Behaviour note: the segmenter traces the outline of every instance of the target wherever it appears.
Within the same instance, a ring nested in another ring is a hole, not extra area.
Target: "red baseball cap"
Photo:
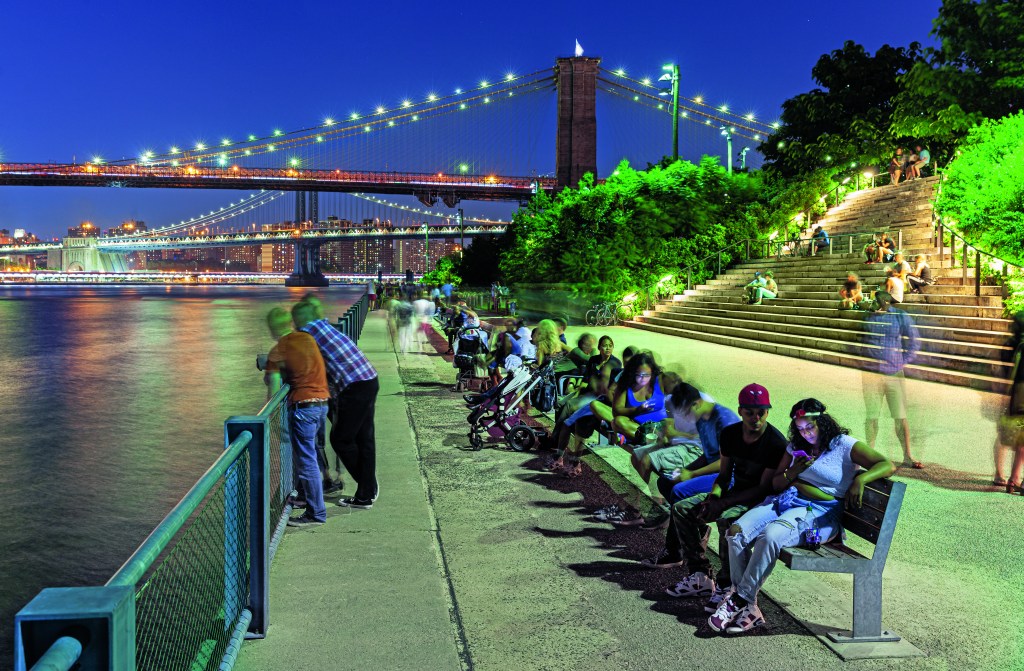
[[[751,383],[746,386],[739,392],[738,403],[739,407],[756,408],[771,408],[769,393],[767,389],[763,386],[755,383]]]

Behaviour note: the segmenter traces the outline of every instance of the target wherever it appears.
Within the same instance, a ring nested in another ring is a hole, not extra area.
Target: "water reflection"
[[[262,318],[273,305],[288,306],[306,291],[281,287],[152,287],[0,287],[0,466],[0,485],[13,506],[0,520],[0,536],[6,549],[0,557],[0,660],[11,660],[13,614],[43,587],[102,584],[211,463],[221,449],[222,423],[228,415],[255,412],[265,399],[261,376],[254,368],[255,353],[267,350],[271,344]],[[364,289],[341,287],[317,291],[334,320]]]

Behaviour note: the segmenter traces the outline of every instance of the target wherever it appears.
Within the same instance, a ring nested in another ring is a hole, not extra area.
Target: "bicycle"
[[[592,309],[587,312],[585,319],[588,326],[606,326],[615,325],[632,319],[634,315],[633,307],[631,303],[618,302],[602,302],[594,305]]]

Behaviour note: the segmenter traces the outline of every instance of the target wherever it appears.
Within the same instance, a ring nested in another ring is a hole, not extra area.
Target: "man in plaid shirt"
[[[370,509],[378,494],[375,466],[375,438],[374,423],[375,403],[379,388],[376,371],[352,340],[332,326],[323,316],[322,306],[315,297],[307,297],[297,305],[293,315],[297,328],[313,337],[324,360],[334,405],[330,438],[332,447],[357,485],[354,495],[338,500],[338,505],[359,509]]]

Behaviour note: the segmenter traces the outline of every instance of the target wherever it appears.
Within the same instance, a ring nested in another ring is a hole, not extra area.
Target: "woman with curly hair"
[[[539,368],[547,361],[552,359],[559,360],[568,354],[571,350],[566,344],[561,342],[555,321],[547,319],[540,321],[533,334],[533,342],[536,347],[536,364]]]
[[[844,496],[848,507],[861,507],[865,484],[890,476],[896,469],[890,461],[863,442],[849,436],[848,429],[841,427],[819,400],[808,398],[795,403],[790,412],[789,443],[776,471],[771,485],[777,494],[743,515],[729,529],[726,535],[733,588],[723,596],[709,622],[712,630],[741,634],[765,623],[757,604],[758,592],[773,568],[783,548],[801,544],[801,523],[819,531],[821,543],[826,543],[839,534]]]

